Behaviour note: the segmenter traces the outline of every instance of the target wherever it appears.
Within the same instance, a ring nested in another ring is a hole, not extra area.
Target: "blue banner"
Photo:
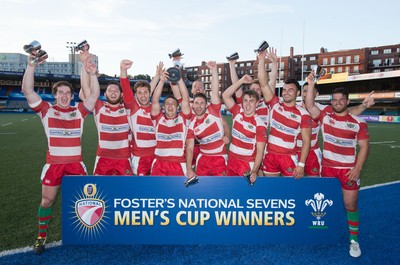
[[[185,177],[148,177],[90,176],[64,176],[62,186],[62,236],[63,244],[253,244],[276,243],[311,243],[320,244],[337,243],[344,228],[345,216],[340,184],[338,180],[333,178],[304,178],[297,180],[290,178],[258,178],[253,186],[248,185],[244,177],[200,177],[198,183],[188,187],[184,186]]]

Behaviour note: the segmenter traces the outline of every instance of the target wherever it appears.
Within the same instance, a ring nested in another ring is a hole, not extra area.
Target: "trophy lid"
[[[237,52],[235,52],[229,56],[226,57],[228,61],[235,60],[239,59],[239,56]]]
[[[264,42],[263,40],[259,46],[259,48],[254,50],[254,52],[259,53],[265,50],[269,47],[269,45],[264,39]]]
[[[176,57],[184,55],[183,52],[182,54],[179,48],[177,49],[170,54],[168,54],[170,58]]]
[[[29,54],[30,54],[34,51],[42,49],[41,48],[41,44],[37,41],[35,40],[33,41],[29,44],[23,46],[24,51]]]

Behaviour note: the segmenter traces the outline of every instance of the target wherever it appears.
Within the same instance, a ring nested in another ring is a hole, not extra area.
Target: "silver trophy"
[[[326,72],[327,71],[320,66],[318,65],[316,66],[315,66],[313,70],[314,70],[314,82],[318,82],[322,76],[324,76]]]
[[[180,58],[183,54],[181,52],[179,48],[170,54],[168,54],[171,60],[172,59],[173,59],[172,63],[173,65],[174,66],[167,69],[168,75],[169,76],[168,79],[170,82],[176,82],[180,80],[182,76],[181,71],[182,69],[183,71],[183,65],[180,60]]]
[[[256,53],[261,53],[261,52],[266,50],[267,48],[268,50],[269,44],[265,41],[266,40],[262,41],[258,48],[253,51]]]
[[[90,46],[86,40],[84,40],[81,42],[74,48],[75,52],[84,51],[82,52],[89,50]]]
[[[252,171],[249,170],[245,171],[243,175],[246,180],[247,181],[249,185],[253,186],[254,185],[254,181],[253,183],[250,178],[251,176],[251,172]]]
[[[29,44],[23,46],[24,51],[29,54],[33,56],[28,58],[28,60],[31,65],[39,63],[47,59],[48,57],[47,51],[41,50],[41,45],[38,41],[34,40]]]

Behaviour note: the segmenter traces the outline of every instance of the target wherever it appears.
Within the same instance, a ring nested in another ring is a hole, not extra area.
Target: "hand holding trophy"
[[[34,65],[40,63],[44,61],[48,58],[48,55],[46,51],[42,50],[41,49],[41,45],[38,41],[34,40],[29,44],[23,46],[24,51],[30,55],[28,59],[28,63],[31,65]]]
[[[314,70],[314,81],[315,83],[319,81],[321,77],[325,75],[326,72],[327,71],[320,66],[318,65],[316,66],[315,66],[313,70]]]

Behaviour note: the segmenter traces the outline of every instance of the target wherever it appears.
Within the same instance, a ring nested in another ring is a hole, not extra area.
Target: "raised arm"
[[[120,66],[120,83],[122,88],[123,94],[122,93],[124,103],[129,103],[133,101],[134,99],[134,94],[130,86],[130,82],[129,80],[127,71],[132,67],[133,61],[126,59],[125,59],[121,61]]]
[[[88,50],[85,51],[80,53],[80,59],[83,65],[83,66],[81,69],[81,73],[80,78],[81,88],[79,92],[79,98],[83,101],[87,98],[90,93],[90,79],[89,75],[86,70],[86,61],[90,55],[88,51]]]
[[[270,47],[267,52],[266,57],[270,62],[271,60],[271,71],[269,77],[270,77],[269,84],[269,85],[273,92],[275,91],[276,85],[276,81],[278,77],[278,58],[276,53],[276,49],[272,47]]]
[[[168,75],[166,71],[163,71],[159,82],[155,89],[153,94],[152,99],[151,115],[155,116],[159,114],[161,110],[160,101],[160,100],[162,93],[163,88],[165,83],[168,78]]]
[[[314,95],[315,92],[314,71],[310,71],[312,72],[307,76],[308,88],[306,95],[306,98],[305,103],[307,111],[309,112],[312,119],[314,119],[319,116],[321,111],[315,104],[315,99]]]
[[[373,95],[374,91],[373,91],[363,100],[362,104],[356,106],[350,107],[348,108],[349,112],[355,115],[361,115],[363,111],[364,111],[368,108],[374,105],[375,103]]]
[[[39,95],[34,91],[34,73],[36,65],[37,64],[30,64],[28,60],[28,62],[27,67],[24,74],[22,82],[22,91],[27,100],[27,101],[29,105],[34,104],[40,101],[41,101],[41,99]]]
[[[90,89],[90,93],[85,99],[83,103],[87,110],[92,111],[94,111],[93,110],[98,99],[100,94],[100,87],[97,76],[97,68],[95,64],[92,62],[93,58],[94,57],[90,56],[86,59],[85,64],[85,68],[87,72],[89,75]]]
[[[210,102],[213,104],[220,104],[219,87],[218,70],[217,65],[215,61],[210,61],[207,63],[207,67],[211,70],[212,74],[211,87],[211,93]]]
[[[258,79],[259,81],[262,94],[263,94],[264,100],[266,102],[270,101],[273,97],[274,93],[268,83],[268,76],[265,67],[265,58],[267,54],[267,53],[266,49],[258,54]]]
[[[222,97],[225,104],[228,110],[232,108],[234,106],[235,102],[232,97],[235,92],[244,84],[248,84],[253,82],[253,79],[248,75],[244,75],[243,77],[233,84],[227,89],[223,92]]]
[[[182,112],[186,115],[189,115],[191,112],[189,96],[188,90],[182,78],[178,81],[179,90],[182,98],[181,108]]]
[[[156,73],[154,77],[152,79],[150,83],[151,90],[150,93],[151,96],[159,80],[163,73],[163,70],[164,66],[163,62],[159,62],[159,63],[156,67]]]
[[[302,144],[300,158],[299,163],[300,161],[303,165],[305,164],[310,150],[311,144],[311,128],[302,128],[301,130]],[[296,166],[293,172],[294,179],[298,179],[304,176],[304,166],[296,165]]]
[[[236,69],[236,64],[237,60],[229,60],[228,63],[229,63],[229,67],[230,73],[232,84],[236,83],[239,80]],[[238,98],[242,97],[243,91],[240,87],[235,93],[237,99]]]

